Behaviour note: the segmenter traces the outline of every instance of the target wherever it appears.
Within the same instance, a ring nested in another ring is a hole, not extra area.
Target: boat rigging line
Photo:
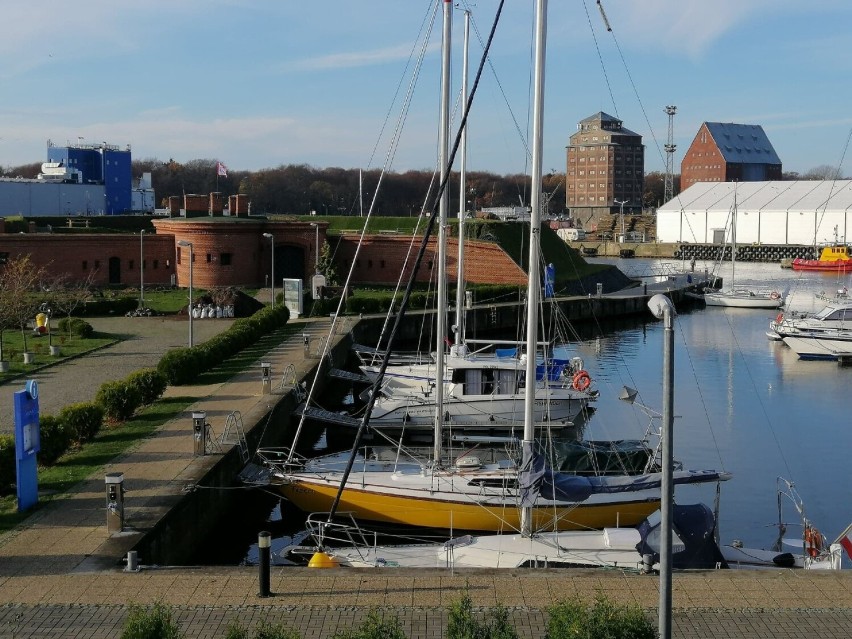
[[[447,160],[447,170],[437,192],[432,208],[429,220],[415,260],[411,276],[407,285],[393,328],[389,337],[387,348],[367,403],[365,414],[357,431],[350,455],[337,492],[328,513],[328,522],[332,521],[355,460],[355,455],[360,445],[364,432],[369,424],[369,418],[390,359],[394,343],[407,309],[417,275],[427,247],[429,238],[434,227],[443,193],[447,189],[452,167],[461,142],[462,136],[479,84],[483,70],[505,2],[505,0],[500,0],[486,45],[481,58],[454,143]],[[441,460],[435,460],[436,465]]]

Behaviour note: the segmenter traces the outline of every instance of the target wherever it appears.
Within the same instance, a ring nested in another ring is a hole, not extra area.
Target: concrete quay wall
[[[223,514],[233,511],[244,497],[243,491],[229,489],[239,485],[236,478],[245,465],[238,446],[232,446],[222,454],[209,454],[196,458],[179,479],[185,483],[186,491],[177,501],[164,497],[163,512],[151,529],[146,532],[134,547],[141,559],[147,564],[172,565],[184,563],[187,557],[193,556],[201,537],[205,537],[221,520]],[[272,366],[277,379],[273,378],[273,393],[266,395],[248,411],[241,414],[249,452],[261,446],[268,447],[287,445],[292,442],[295,426],[291,417],[299,402],[289,386],[274,390],[280,378],[282,366]],[[296,383],[304,381],[311,384],[316,376],[316,392],[322,392],[326,385],[328,369],[345,361],[351,345],[349,335],[342,336],[330,350],[330,358],[313,359],[320,344],[315,334],[311,349],[311,359],[303,358]],[[301,334],[290,339],[297,342],[288,355],[291,364],[294,356],[305,356],[301,345]],[[213,425],[216,438],[222,434],[224,426],[221,420]],[[260,389],[259,377],[255,372],[256,386]],[[186,437],[191,437],[188,423]],[[316,375],[318,366],[322,370]]]

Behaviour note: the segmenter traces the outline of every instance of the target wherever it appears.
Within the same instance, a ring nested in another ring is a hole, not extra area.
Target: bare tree
[[[20,328],[22,336],[24,352],[28,352],[27,345],[27,327],[29,322],[35,315],[41,303],[39,292],[41,283],[46,280],[46,272],[44,267],[37,267],[28,255],[7,261],[2,273],[3,287],[7,293],[4,315],[8,313],[10,324]]]

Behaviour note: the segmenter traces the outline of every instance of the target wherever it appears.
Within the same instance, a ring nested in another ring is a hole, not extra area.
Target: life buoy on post
[[[809,525],[804,528],[804,538],[807,554],[811,557],[817,557],[823,549],[823,535],[816,529]]]
[[[780,299],[780,295],[778,292],[774,291],[770,293],[770,298],[774,300]]]
[[[589,374],[585,370],[581,370],[575,374],[572,381],[572,387],[576,390],[581,392],[588,389],[591,383],[591,379]]]

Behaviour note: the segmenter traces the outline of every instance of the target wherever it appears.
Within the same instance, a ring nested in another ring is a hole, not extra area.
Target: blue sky
[[[411,72],[405,71],[409,56],[418,52],[434,0],[324,0],[148,0],[142,4],[91,0],[76,3],[52,1],[3,3],[5,31],[0,46],[0,166],[44,161],[46,141],[131,144],[134,158],[219,159],[232,169],[257,169],[293,163],[350,168],[383,165],[401,103]],[[703,120],[762,124],[784,164],[784,170],[802,172],[819,165],[841,166],[843,174],[852,174],[849,158],[841,161],[852,124],[848,55],[852,39],[852,2],[842,0],[603,0],[613,33],[606,33],[595,0],[550,0],[544,169],[565,171],[564,149],[579,120],[602,110],[621,118],[627,127],[644,135],[647,170],[663,170],[667,124],[665,104],[678,106],[675,122],[676,168]],[[508,0],[493,48],[471,115],[469,169],[507,173],[526,172],[526,150],[518,130],[527,129],[533,0]],[[430,169],[435,166],[440,26],[439,12],[392,164],[393,170]],[[498,4],[496,0],[478,0],[471,9],[475,26],[486,37]],[[454,49],[453,88],[459,91],[462,21],[458,10],[453,28]],[[471,50],[471,69],[477,66],[482,48],[474,34]]]

